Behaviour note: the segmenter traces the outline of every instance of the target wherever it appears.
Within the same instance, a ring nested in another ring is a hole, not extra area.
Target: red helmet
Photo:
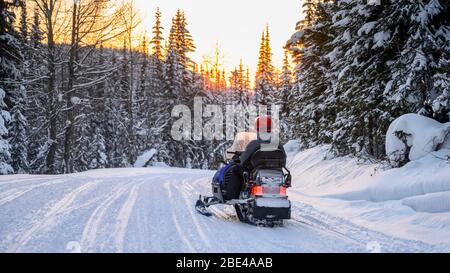
[[[257,132],[264,132],[271,133],[272,125],[272,121],[270,117],[268,116],[259,116],[261,117],[257,117],[255,121],[255,128]]]

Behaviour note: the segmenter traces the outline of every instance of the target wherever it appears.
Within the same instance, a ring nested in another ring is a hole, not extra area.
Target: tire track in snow
[[[94,245],[95,245],[95,241],[97,236],[98,230],[102,220],[105,214],[112,204],[126,192],[130,187],[131,182],[124,185],[121,185],[113,189],[113,193],[106,197],[103,202],[101,202],[93,212],[89,218],[83,230],[80,243],[83,252],[89,252]]]
[[[142,183],[134,185],[131,189],[127,199],[120,210],[117,218],[117,222],[114,233],[115,243],[116,247],[116,251],[123,252],[124,248],[124,239],[130,217],[136,201],[139,193],[139,189]]]
[[[13,188],[0,193],[0,206],[1,206],[16,199],[25,194],[35,189],[42,187],[49,186],[57,184],[64,183],[65,181],[61,179],[57,179],[52,181],[41,183],[18,187]]]
[[[181,239],[188,248],[190,253],[191,252],[195,252],[195,249],[192,244],[189,237],[185,235],[187,231],[183,230],[182,225],[179,220],[179,214],[178,214],[176,209],[174,209],[172,201],[173,195],[172,190],[173,184],[178,183],[175,181],[166,181],[168,182],[164,183],[164,187],[166,190],[168,197],[170,207],[171,213],[171,217],[175,228],[179,238]]]
[[[305,203],[297,202],[294,203],[292,216],[295,221],[308,226],[316,230],[329,233],[352,242],[355,246],[355,251],[365,251],[369,243],[374,242],[378,243],[381,247],[381,252],[435,252],[433,251],[441,252],[440,248],[423,242],[399,238],[387,235],[355,224],[342,218],[332,216],[319,211],[310,205]]]
[[[164,216],[165,216],[164,210],[168,210],[168,206],[166,202],[161,203],[158,197],[164,196],[165,192],[161,182],[167,179],[170,175],[166,174],[140,177],[139,184],[139,188],[134,205],[129,218],[126,230],[123,237],[123,252],[143,252],[156,251],[164,246],[164,245],[155,248],[151,248],[161,237],[160,229],[161,221],[165,220]],[[154,212],[158,214],[153,216],[152,216]],[[154,227],[158,228],[155,232]],[[155,224],[155,218],[157,221]]]
[[[207,177],[207,178],[202,177],[195,181],[195,183],[191,183],[185,180],[184,184],[185,188],[189,190],[188,195],[190,192],[198,194],[193,196],[193,202],[197,201],[197,196],[201,193],[205,193],[201,195],[207,196],[211,196],[211,191],[210,187],[205,187],[205,184],[206,185],[210,186],[210,182],[211,178]],[[216,218],[226,220],[237,220],[237,217],[234,212],[234,208],[231,209],[232,213],[233,214],[230,214],[222,209],[216,206],[211,206],[209,208],[211,212]],[[190,204],[191,207],[194,204]],[[204,182],[207,181],[207,183]]]
[[[16,240],[17,242],[8,248],[7,252],[16,252],[20,250],[20,248],[27,244],[33,237],[37,233],[43,232],[55,224],[57,217],[61,214],[65,213],[67,207],[68,207],[72,204],[79,194],[90,189],[97,184],[94,182],[87,182],[67,194],[55,204],[52,207],[44,216],[43,218],[38,220],[31,228],[26,231]]]
[[[23,177],[14,179],[14,178],[19,175],[11,175],[7,178],[4,178],[0,177],[0,186],[2,186],[12,184],[32,182],[33,183],[41,181],[46,181],[60,179],[62,178],[58,175],[39,175],[37,179],[37,177],[29,177],[27,178]],[[10,177],[14,177],[12,181]]]
[[[196,231],[200,238],[207,247],[209,248],[211,247],[211,243],[204,231],[206,226],[205,224],[201,225],[199,219],[198,221],[199,214],[190,208],[193,204],[195,198],[193,195],[194,191],[195,192],[193,187],[191,186],[191,182],[184,180],[179,185],[175,183],[171,184],[176,185],[177,189],[181,195],[184,202],[188,210]]]

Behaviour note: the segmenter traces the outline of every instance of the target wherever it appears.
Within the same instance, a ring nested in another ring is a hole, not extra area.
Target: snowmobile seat
[[[263,168],[272,169],[281,169],[285,167],[286,165],[286,156],[285,152],[279,149],[275,149],[275,150],[266,151],[262,150],[257,150],[251,157],[249,162],[251,166],[249,166],[251,170],[259,169]]]

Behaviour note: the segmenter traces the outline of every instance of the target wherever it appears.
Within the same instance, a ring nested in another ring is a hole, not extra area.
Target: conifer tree
[[[260,104],[266,105],[270,105],[274,100],[275,82],[274,76],[275,72],[272,63],[272,54],[270,44],[270,37],[269,28],[268,25],[261,39],[261,43],[259,52],[258,63],[255,82],[255,90],[256,102]]]
[[[163,43],[164,39],[162,35],[164,29],[161,24],[161,13],[158,7],[155,16],[155,23],[152,29],[153,36],[150,42],[152,46],[152,57],[151,61],[153,65],[152,66],[154,73],[153,85],[152,87],[155,95],[159,93],[164,79],[164,54]]]
[[[17,37],[19,36],[14,27],[16,16],[12,10],[19,5],[18,1],[11,2],[3,0],[0,0],[0,174],[9,174],[14,172],[11,162],[11,152],[17,150],[16,147],[12,147],[9,137],[11,133],[16,133],[10,131],[10,125],[19,125],[19,121],[11,119],[10,111],[13,109],[16,114],[18,108],[14,108],[17,105],[18,99],[16,92],[20,91],[20,84],[17,83],[20,78],[20,67],[22,60],[22,55],[20,51],[20,45]]]
[[[280,84],[278,93],[277,102],[278,104],[282,105],[281,110],[283,116],[288,117],[289,115],[289,106],[290,94],[293,87],[292,82],[292,73],[287,50],[285,50],[282,70],[280,78]]]
[[[291,91],[290,108],[294,133],[304,146],[308,147],[323,143],[332,143],[333,151],[340,155],[353,154],[358,156],[380,158],[384,157],[384,135],[389,125],[394,118],[408,112],[420,112],[441,121],[448,121],[448,53],[449,35],[445,4],[437,0],[424,0],[419,3],[407,1],[387,1],[379,5],[371,5],[363,0],[355,1],[305,1],[306,18],[297,24],[296,31],[287,44],[296,65],[294,73],[295,83]]]

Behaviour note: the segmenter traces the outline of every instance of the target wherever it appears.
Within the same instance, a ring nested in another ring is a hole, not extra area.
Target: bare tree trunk
[[[135,124],[133,108],[134,104],[134,54],[132,46],[133,36],[133,30],[138,22],[136,22],[136,14],[133,5],[133,1],[130,1],[128,7],[128,13],[126,16],[129,18],[126,22],[126,37],[128,45],[129,61],[129,74],[127,104],[127,110],[128,122],[127,126],[128,144],[128,161],[131,165],[135,161],[136,153],[136,144],[134,128],[134,124]]]
[[[73,166],[72,150],[74,130],[74,117],[75,105],[72,98],[74,92],[73,88],[75,77],[75,62],[77,47],[77,28],[76,24],[77,18],[77,2],[74,1],[73,5],[72,18],[71,42],[69,62],[68,64],[69,74],[66,95],[67,117],[65,136],[64,151],[65,173],[71,173],[74,171]]]
[[[48,105],[47,109],[48,129],[48,151],[46,159],[46,165],[47,173],[55,173],[55,159],[57,144],[56,140],[57,134],[57,116],[55,104],[55,95],[56,73],[56,68],[55,64],[56,60],[55,53],[55,48],[53,24],[54,24],[52,16],[55,8],[55,0],[43,1],[38,5],[44,16],[46,21],[47,41],[47,67],[48,71],[47,76],[48,76],[47,89],[47,101]]]
[[[134,118],[133,110],[134,100],[134,95],[133,97],[134,89],[133,81],[134,75],[134,67],[133,50],[131,46],[132,44],[132,29],[130,29],[128,37],[129,49],[130,73],[128,99],[127,104],[128,102],[128,117],[129,121],[128,126],[129,144],[128,155],[130,164],[133,164],[135,157],[135,151]]]

